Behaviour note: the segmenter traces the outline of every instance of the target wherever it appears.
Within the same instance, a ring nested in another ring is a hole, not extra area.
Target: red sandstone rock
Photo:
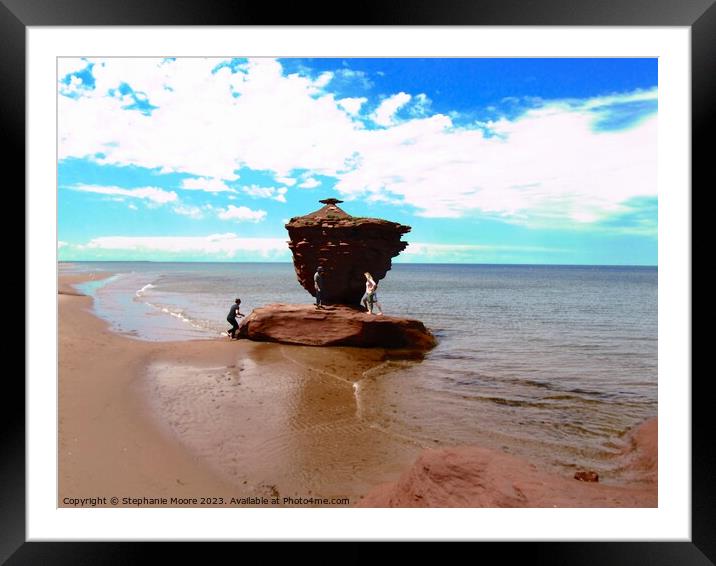
[[[238,333],[239,337],[254,340],[316,346],[345,346],[402,348],[418,350],[428,350],[436,344],[434,337],[419,320],[396,317],[372,315],[356,308],[342,305],[335,305],[318,310],[312,305],[294,305],[277,303],[255,309],[241,321]]]
[[[541,471],[523,459],[497,451],[474,446],[466,446],[425,450],[413,465],[394,483],[384,484],[373,489],[358,503],[358,507],[657,507],[656,460],[656,418],[643,424],[627,436],[635,442],[624,456],[626,466],[636,465],[640,474],[633,484],[620,486],[581,482]]]
[[[410,227],[386,220],[374,218],[353,217],[337,206],[341,201],[334,198],[319,201],[326,204],[320,209],[304,216],[291,218],[286,227],[290,238],[289,247],[293,254],[293,259],[298,281],[311,295],[315,296],[313,277],[319,265],[324,267],[324,288],[323,299],[325,304],[341,304],[358,305],[365,291],[365,272],[370,272],[377,283],[384,278],[391,267],[391,260],[409,245],[401,240],[401,236],[410,231]]]
[[[574,478],[580,481],[591,482],[599,482],[599,476],[596,472],[592,471],[578,471],[574,474]]]

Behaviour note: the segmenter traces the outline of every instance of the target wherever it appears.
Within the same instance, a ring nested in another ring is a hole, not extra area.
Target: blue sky
[[[58,252],[60,260],[290,261],[284,225],[289,218],[317,210],[321,198],[338,197],[349,214],[384,218],[412,226],[407,250],[395,261],[434,262],[657,265],[656,143],[657,139],[657,59],[151,59],[62,59],[58,67]]]

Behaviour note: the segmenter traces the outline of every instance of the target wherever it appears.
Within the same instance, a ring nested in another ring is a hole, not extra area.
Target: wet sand
[[[359,381],[386,368],[385,350],[345,348],[314,348],[222,339],[178,342],[147,342],[112,333],[104,322],[91,314],[92,298],[80,295],[71,285],[89,279],[88,275],[61,275],[59,294],[59,506],[71,506],[66,498],[111,497],[145,498],[142,505],[178,506],[159,498],[196,498],[210,506],[264,505],[356,505],[375,487],[397,481],[424,451],[424,444],[381,427],[378,420],[366,419]],[[624,506],[624,500],[605,496],[568,503],[560,493],[553,494],[561,506],[589,506],[589,501],[599,501],[598,506]],[[629,506],[655,505],[656,483],[651,486],[640,485]],[[382,407],[370,406],[370,413],[394,411],[388,398]],[[539,506],[552,506],[548,492],[539,501]],[[579,488],[572,497],[581,498]],[[513,473],[505,465],[504,474]]]
[[[64,498],[128,496],[138,498],[204,497],[223,498],[223,505],[232,505],[230,498],[279,497],[284,505],[283,497],[349,498],[338,505],[352,505],[375,484],[393,479],[418,455],[421,448],[410,439],[395,438],[362,421],[353,383],[365,372],[382,364],[383,351],[346,348],[321,349],[218,339],[214,341],[144,342],[110,332],[106,324],[91,313],[92,298],[80,295],[70,284],[87,280],[87,276],[61,276],[59,303],[59,506],[68,506]]]
[[[158,497],[184,496],[200,491],[209,495],[224,493],[229,487],[186,450],[159,430],[137,391],[147,362],[157,351],[155,344],[131,340],[111,333],[105,323],[91,314],[92,299],[77,293],[69,284],[86,280],[86,276],[61,277],[59,292],[59,483],[58,506],[73,506],[64,502],[65,498]],[[220,352],[215,345],[215,354],[230,358],[230,352]]]

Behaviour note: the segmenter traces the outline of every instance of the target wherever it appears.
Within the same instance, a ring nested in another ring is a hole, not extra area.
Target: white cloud
[[[57,75],[59,80],[63,80],[67,75],[79,72],[85,69],[88,65],[88,61],[84,58],[62,57],[57,57]]]
[[[181,254],[190,254],[194,253],[232,257],[241,252],[250,252],[265,255],[283,255],[288,252],[286,239],[276,238],[243,238],[233,233],[224,233],[205,236],[179,237],[170,236],[156,237],[139,237],[115,236],[95,238],[86,244],[76,247],[80,249],[101,250],[113,250],[137,252],[151,252]]]
[[[484,245],[476,244],[446,244],[415,242],[410,242],[408,246],[401,254],[412,255],[443,257],[455,254],[461,254],[479,252],[529,252],[552,253],[563,253],[571,251],[563,248],[557,248],[537,246],[497,245],[488,244]]]
[[[592,109],[604,106],[634,102],[652,101],[656,100],[657,96],[656,89],[638,89],[629,93],[617,93],[593,98],[586,100],[571,100],[570,102],[584,109]]]
[[[365,89],[371,88],[375,84],[370,79],[368,75],[364,71],[349,69],[351,68],[344,68],[336,71],[337,75],[347,81],[349,81],[360,86]]]
[[[218,217],[223,220],[234,220],[239,222],[246,221],[255,222],[260,222],[266,217],[267,213],[262,210],[257,210],[255,211],[245,206],[235,207],[234,205],[230,205],[225,209],[219,209]]]
[[[285,195],[288,189],[285,187],[262,187],[255,185],[245,186],[241,190],[250,196],[258,198],[268,198],[285,203],[286,201]]]
[[[82,185],[67,187],[75,191],[111,195],[118,195],[135,198],[144,199],[159,205],[177,200],[177,194],[172,191],[167,191],[163,189],[155,187],[148,187],[128,189],[112,186]]]
[[[429,118],[412,120],[388,129],[369,133],[370,142],[360,146],[358,167],[340,176],[336,189],[345,196],[367,198],[386,196],[416,207],[419,215],[433,217],[460,217],[477,211],[516,223],[562,227],[577,223],[596,222],[624,210],[624,203],[633,197],[656,196],[656,167],[657,117],[653,116],[634,127],[619,131],[594,131],[595,114],[580,107],[568,107],[558,103],[531,110],[514,121],[502,120],[487,125],[495,135],[489,138],[479,130],[456,129],[448,116],[435,115]]]
[[[158,59],[120,59],[95,60],[94,73],[96,88],[75,99],[59,96],[59,158],[101,155],[95,159],[100,163],[160,168],[162,172],[183,172],[212,179],[234,179],[236,170],[244,166],[260,170],[270,170],[281,176],[287,176],[298,166],[309,169],[336,169],[342,167],[346,155],[341,140],[349,140],[355,125],[330,94],[320,96],[319,86],[325,83],[327,76],[316,81],[296,75],[284,76],[279,61],[265,58],[249,60],[245,72],[233,73],[225,67],[212,74],[220,59],[187,58],[163,63]],[[124,102],[104,95],[124,81],[136,91],[144,92],[151,104],[158,107],[150,116],[122,109]]]
[[[432,102],[425,93],[420,93],[414,97],[414,103],[409,110],[411,116],[418,117],[428,116]]]
[[[313,85],[320,88],[327,86],[334,76],[332,72],[326,72],[322,73],[314,82],[313,80]]]
[[[296,184],[297,180],[291,177],[276,177],[276,181],[290,187]]]
[[[310,178],[305,181],[299,185],[300,188],[311,189],[318,187],[321,183],[314,178]]]
[[[236,190],[229,187],[221,180],[214,178],[195,178],[193,179],[184,179],[181,188],[187,190],[199,190],[209,192],[236,192]]]
[[[350,115],[357,115],[365,102],[367,102],[367,98],[363,97],[356,98],[344,98],[336,101],[337,104]]]
[[[131,203],[128,206],[129,209],[134,210],[138,210],[138,207],[135,205]]]
[[[67,242],[63,241],[58,241],[57,244],[57,248],[60,249],[69,245]]]
[[[215,192],[231,190],[226,184],[242,166],[268,172],[288,187],[296,183],[292,172],[299,170],[337,178],[336,190],[344,197],[410,205],[422,216],[455,217],[478,213],[496,216],[509,222],[555,226],[592,223],[624,211],[624,203],[635,196],[656,196],[656,115],[622,131],[594,131],[594,124],[600,108],[617,103],[656,100],[657,89],[612,94],[587,100],[545,101],[513,120],[504,119],[469,128],[454,126],[457,115],[430,114],[430,100],[423,94],[396,93],[382,101],[372,117],[381,129],[368,129],[348,113],[363,107],[362,99],[339,99],[325,90],[331,83],[327,74],[315,80],[295,74],[284,77],[280,63],[272,59],[251,59],[238,74],[225,67],[212,74],[220,59],[182,59],[162,63],[159,59],[123,59],[94,60],[95,91],[79,90],[80,98],[59,97],[59,158],[101,155],[97,162],[148,167],[188,173],[203,178],[186,182],[184,188]],[[121,109],[123,102],[103,95],[124,81],[158,107],[150,116]],[[396,113],[405,106],[407,119],[396,121]]]
[[[382,126],[392,126],[395,122],[395,114],[412,99],[411,95],[401,92],[389,97],[380,104],[372,116],[374,122]]]
[[[200,219],[204,216],[203,212],[201,208],[197,206],[180,205],[175,207],[174,207],[173,211],[178,214],[189,217],[193,219]]]

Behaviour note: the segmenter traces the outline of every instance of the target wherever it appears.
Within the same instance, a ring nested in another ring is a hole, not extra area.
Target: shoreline
[[[64,498],[109,498],[123,495],[140,498],[204,497],[224,499],[254,497],[348,497],[351,506],[375,484],[373,477],[389,480],[420,451],[417,446],[388,438],[380,431],[358,424],[352,379],[382,363],[382,351],[345,348],[322,349],[321,368],[314,367],[315,348],[217,339],[174,342],[150,342],[125,337],[110,330],[108,324],[92,313],[92,298],[77,292],[71,285],[89,280],[89,275],[61,275],[58,291],[59,309],[59,478],[58,505],[72,507]],[[328,469],[339,451],[351,452],[351,461],[346,467]],[[237,464],[228,449],[252,454],[252,458]],[[345,442],[345,435],[355,435],[356,445]],[[348,493],[342,487],[355,475]],[[277,470],[277,457],[283,458],[284,465]],[[392,453],[390,462],[380,459]]]
[[[155,344],[131,340],[111,332],[107,324],[92,314],[92,298],[74,290],[70,285],[88,280],[87,275],[60,276],[59,299],[58,467],[58,506],[73,506],[63,503],[64,498],[143,496],[149,497],[182,496],[197,487],[211,496],[228,487],[157,427],[136,392],[136,385],[148,360],[156,350]]]
[[[389,506],[369,495],[400,479],[424,453],[424,448],[409,439],[396,437],[362,420],[360,400],[354,385],[361,376],[384,363],[382,349],[317,348],[216,339],[178,342],[151,342],[136,340],[112,332],[106,323],[92,313],[92,298],[76,291],[71,284],[91,279],[87,274],[60,274],[58,289],[59,327],[59,459],[58,507],[73,507],[63,502],[67,497],[208,498],[207,506],[237,506],[230,497],[271,501],[275,498],[349,498],[348,506],[360,505],[363,497],[375,507]],[[562,506],[656,506],[656,486],[616,487],[568,480],[560,476],[555,479],[576,484],[572,501],[558,500]],[[552,506],[548,493],[538,506]],[[584,494],[598,492],[596,500]],[[160,503],[141,506],[177,506]],[[629,505],[623,497],[630,489]],[[454,500],[446,506],[460,506]]]

